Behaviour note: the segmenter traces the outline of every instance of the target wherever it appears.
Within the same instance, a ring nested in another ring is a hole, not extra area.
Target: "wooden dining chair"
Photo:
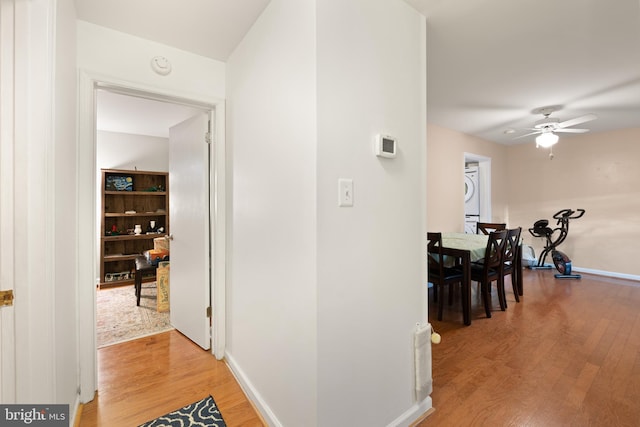
[[[504,230],[506,229],[506,224],[504,223],[494,223],[482,222],[478,222],[477,225],[476,230],[476,234],[483,234],[488,235],[490,232]]]
[[[504,280],[502,262],[508,233],[506,229],[489,233],[489,237],[486,246],[484,258],[471,264],[471,280],[480,283],[481,291],[486,314],[489,319],[491,316],[491,304],[490,287],[492,282],[496,280],[500,306],[502,311],[506,310],[504,294]]]
[[[507,234],[502,262],[502,266],[503,272],[502,271],[503,278],[510,274],[514,294],[516,302],[520,302],[515,271],[516,265],[516,257],[519,253],[518,248],[520,244],[521,227],[507,230]],[[504,304],[505,308],[507,305],[505,291],[503,289],[503,295],[505,295]],[[503,287],[504,285],[504,279],[503,281]]]
[[[448,286],[449,298],[449,304],[453,304],[453,286],[458,282],[462,287],[463,275],[461,268],[455,266],[451,267],[445,267],[444,262],[444,257],[442,251],[442,233],[438,232],[427,232],[428,272],[428,279],[433,285],[434,300],[438,303],[438,313],[437,317],[440,322],[443,316],[444,294],[443,289]]]

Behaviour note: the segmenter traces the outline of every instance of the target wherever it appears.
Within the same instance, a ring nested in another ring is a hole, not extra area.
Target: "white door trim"
[[[215,167],[211,176],[213,193],[211,199],[213,219],[211,238],[214,243],[211,268],[213,268],[211,302],[213,309],[212,352],[217,359],[223,359],[225,352],[225,327],[226,231],[225,206],[226,195],[225,144],[225,100],[209,97],[199,97],[191,93],[184,93],[125,81],[81,69],[79,83],[77,168],[78,174],[78,220],[77,224],[78,272],[78,319],[81,402],[87,402],[93,399],[97,385],[96,314],[96,263],[98,246],[95,223],[96,139],[95,123],[96,101],[95,90],[98,86],[123,93],[215,110],[214,146],[211,161]]]

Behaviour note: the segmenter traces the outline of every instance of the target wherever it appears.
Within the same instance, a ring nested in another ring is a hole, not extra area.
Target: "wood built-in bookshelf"
[[[169,186],[168,173],[162,172],[103,169],[102,174],[100,268],[100,286],[108,286],[130,284],[134,284],[135,258],[154,247],[153,239],[169,234]],[[142,233],[138,235],[134,234],[135,224],[141,225]],[[147,230],[151,221],[155,221],[156,231]],[[163,226],[163,232],[157,232]]]

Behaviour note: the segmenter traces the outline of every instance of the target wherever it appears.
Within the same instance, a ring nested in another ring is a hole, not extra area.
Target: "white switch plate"
[[[353,206],[353,179],[338,179],[339,189],[339,196],[338,207],[349,207]]]

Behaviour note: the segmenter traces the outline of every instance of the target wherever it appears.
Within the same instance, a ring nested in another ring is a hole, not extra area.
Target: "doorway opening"
[[[161,238],[170,232],[168,211],[169,189],[168,175],[169,171],[169,131],[172,126],[205,111],[190,106],[158,101],[98,88],[96,92],[96,216],[99,270],[96,312],[97,319],[96,336],[98,348],[172,329],[169,311],[164,307],[158,308],[158,288],[156,275],[143,279],[140,296],[134,300],[130,290],[134,282],[136,257],[145,255],[146,250],[156,249],[158,245],[168,246],[168,242]],[[100,171],[107,171],[105,177],[118,178],[120,171],[132,179],[123,192],[113,194],[102,187],[107,184]],[[134,232],[135,223],[141,226],[141,233]],[[149,214],[157,210],[161,210],[156,217]]]
[[[96,205],[98,167],[96,163],[97,141],[97,122],[96,107],[99,90],[150,100],[190,107],[195,109],[213,112],[211,116],[211,139],[216,143],[202,157],[204,162],[211,165],[211,174],[207,173],[206,179],[208,185],[206,198],[208,217],[211,226],[201,233],[213,244],[206,258],[212,262],[207,271],[211,270],[211,291],[207,302],[213,309],[212,319],[206,319],[209,325],[209,339],[212,343],[211,352],[220,360],[224,355],[224,320],[225,238],[225,154],[224,131],[224,100],[210,98],[194,99],[192,95],[183,95],[174,91],[169,93],[156,89],[151,90],[136,84],[125,84],[82,72],[79,87],[79,140],[77,161],[78,177],[78,249],[78,283],[85,285],[78,288],[78,328],[80,339],[80,366],[81,402],[87,402],[93,399],[97,385],[96,306],[96,286],[88,286],[95,283],[97,273],[98,245],[96,219],[99,212]]]
[[[464,170],[465,192],[464,196],[465,202],[465,233],[476,234],[476,222],[491,222],[492,213],[491,210],[491,158],[471,153],[464,153]]]

